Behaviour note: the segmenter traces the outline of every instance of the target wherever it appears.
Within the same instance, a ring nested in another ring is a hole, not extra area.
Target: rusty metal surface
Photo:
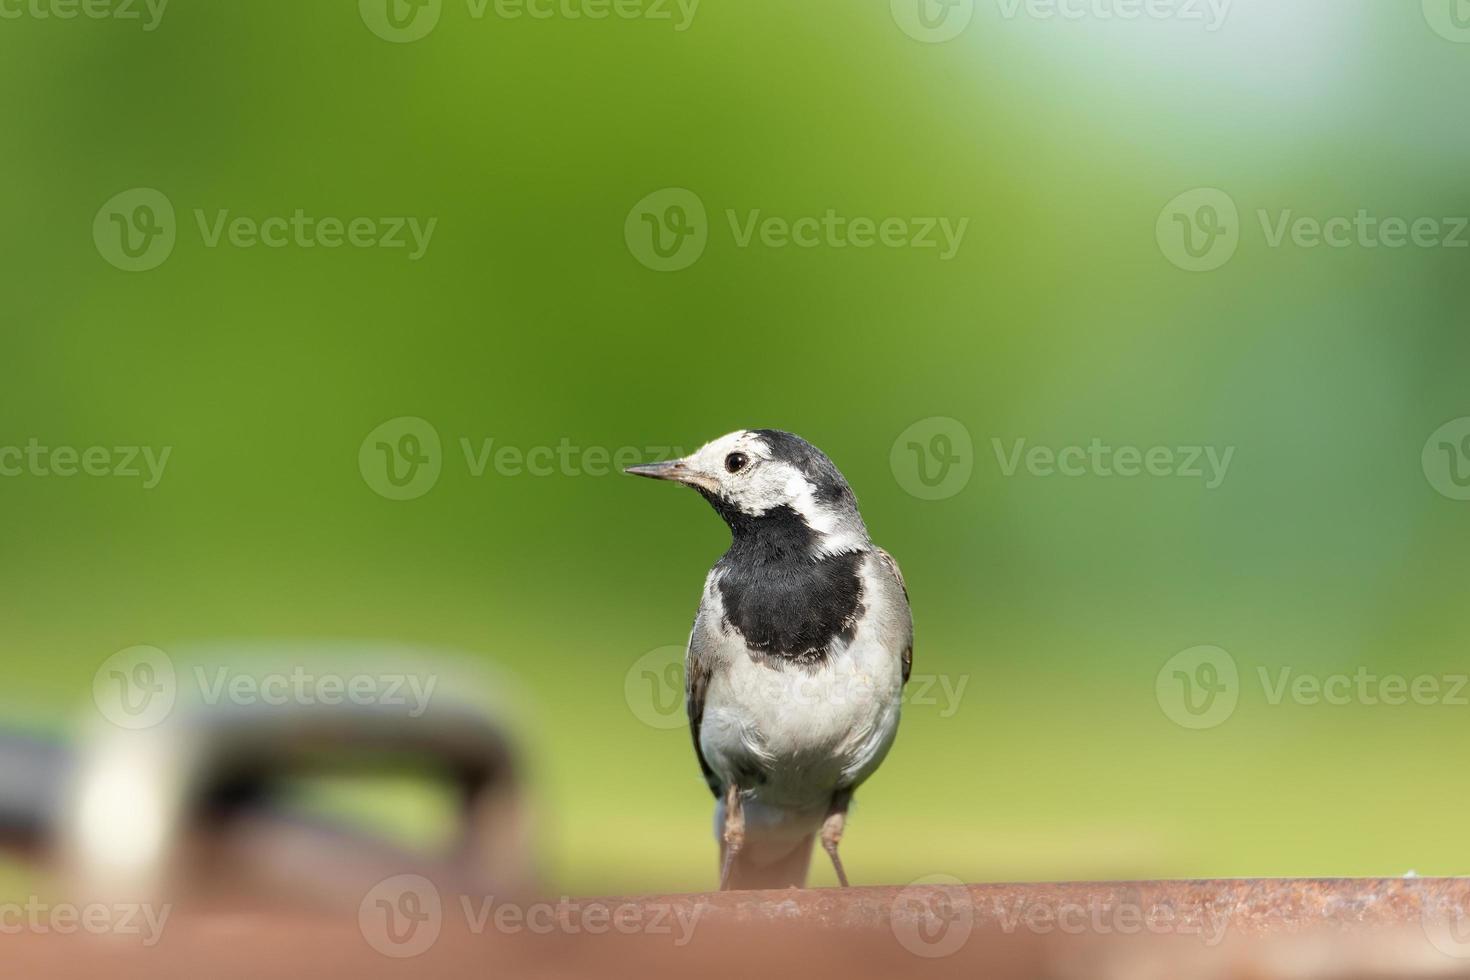
[[[1264,980],[1333,980],[1357,977],[1470,977],[1470,932],[1457,929],[1470,903],[1470,881],[1457,879],[1339,879],[965,885],[941,881],[896,887],[545,900],[516,903],[488,896],[434,895],[429,934],[411,929],[389,936],[369,900],[353,915],[178,909],[161,940],[147,949],[114,937],[10,936],[0,939],[8,967],[18,976],[107,976],[114,978],[305,976],[398,977],[637,978],[698,976],[705,980],[800,972],[807,979],[880,977],[1051,978],[1055,980],[1176,980],[1195,977]]]
[[[1018,928],[1033,931],[1084,931],[1072,925],[1086,919],[1085,929],[1095,929],[1094,909],[1127,931],[1162,933],[1208,923],[1211,914],[1228,920],[1228,929],[1255,935],[1299,931],[1316,927],[1370,929],[1419,924],[1423,918],[1470,907],[1470,879],[1455,878],[1233,879],[1174,881],[963,884],[937,881],[906,886],[649,896],[633,900],[646,903],[698,903],[704,907],[706,921],[748,924],[798,922],[809,926],[839,929],[883,928],[948,915],[969,917],[974,928]],[[1140,921],[1137,930],[1131,924],[1136,910]]]

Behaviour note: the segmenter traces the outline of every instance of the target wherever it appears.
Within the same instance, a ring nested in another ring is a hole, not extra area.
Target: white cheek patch
[[[836,529],[836,517],[821,507],[816,500],[813,487],[801,474],[794,474],[788,481],[784,489],[786,498],[790,500],[793,507],[813,530],[827,535]]]
[[[865,536],[855,529],[844,525],[837,513],[819,503],[815,495],[815,487],[803,476],[797,473],[786,484],[785,491],[791,505],[819,536],[814,548],[819,554],[835,555],[862,549],[866,544]]]
[[[794,478],[783,478],[783,472],[790,469],[784,465],[766,462],[752,475],[752,479],[742,485],[737,483],[732,495],[735,503],[746,513],[758,516],[774,508],[791,502],[791,486]]]

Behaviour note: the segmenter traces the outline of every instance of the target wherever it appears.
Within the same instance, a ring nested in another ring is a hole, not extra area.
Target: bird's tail
[[[728,890],[763,890],[805,886],[813,850],[815,834],[807,834],[783,856],[773,859],[759,847],[747,846],[735,855],[728,881],[725,886]],[[721,868],[724,862],[724,844],[721,848]]]

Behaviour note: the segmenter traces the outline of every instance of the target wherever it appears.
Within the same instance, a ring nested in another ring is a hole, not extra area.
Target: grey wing
[[[909,600],[907,589],[900,567],[894,558],[883,549],[875,546],[873,550],[883,567],[888,570],[900,587],[906,604]],[[906,685],[911,673],[913,650],[912,622],[910,618],[907,642],[902,653],[902,675],[903,681]]]
[[[701,729],[707,692],[715,660],[711,634],[705,627],[702,609],[691,632],[686,661],[686,707],[695,752],[705,780],[716,799],[720,799],[722,795],[719,781],[703,755],[700,742]]]

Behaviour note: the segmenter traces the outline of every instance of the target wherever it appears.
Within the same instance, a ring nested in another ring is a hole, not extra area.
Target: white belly
[[[876,769],[894,740],[899,720],[902,683],[900,658],[859,633],[850,647],[834,651],[826,664],[814,670],[768,666],[749,657],[737,635],[723,667],[711,679],[700,736],[701,748],[709,764],[723,780],[745,789],[748,833],[759,835],[763,823],[781,824],[798,837],[819,825],[835,792],[854,788]]]

